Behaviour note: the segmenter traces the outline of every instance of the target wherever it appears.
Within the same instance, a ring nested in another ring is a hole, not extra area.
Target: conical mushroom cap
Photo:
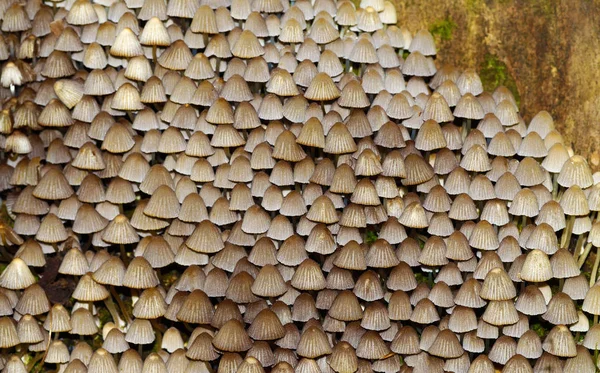
[[[44,175],[33,191],[33,195],[37,198],[49,200],[59,200],[68,198],[73,194],[73,190],[66,179],[63,173],[59,170],[53,168]]]
[[[339,97],[341,93],[332,80],[327,74],[323,73],[318,73],[313,79],[306,91],[304,95],[307,99],[315,101],[328,101],[333,100]]]
[[[0,286],[1,286],[7,289],[16,290],[24,289],[34,284],[36,280],[25,262],[19,258],[14,258],[0,275]]]
[[[223,351],[236,352],[246,351],[252,347],[252,342],[241,323],[236,320],[231,320],[221,327],[213,339],[212,344],[218,349]]]
[[[123,215],[119,215],[112,221],[111,221],[104,231],[102,235],[102,239],[107,242],[117,244],[128,244],[135,243],[139,241],[139,237],[137,233],[127,218]]]
[[[298,345],[297,352],[299,356],[310,358],[316,358],[320,356],[330,354],[332,350],[325,334],[322,330],[315,326],[311,326],[303,332]]]
[[[239,58],[248,59],[260,56],[264,54],[264,50],[257,38],[252,32],[248,30],[244,30],[240,35],[236,43],[232,47],[231,52],[234,56]]]
[[[208,220],[204,220],[198,224],[195,230],[185,243],[192,250],[203,253],[214,253],[219,251],[224,248],[224,246],[221,235],[217,227]]]

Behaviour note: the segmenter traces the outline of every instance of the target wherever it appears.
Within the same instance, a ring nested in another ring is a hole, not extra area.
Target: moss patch
[[[475,11],[480,8],[481,4],[480,5],[481,1],[479,0],[466,0],[466,9],[469,11]]]
[[[416,273],[415,276],[417,283],[425,283],[430,289],[435,285],[432,277],[425,274],[420,273]]]
[[[434,37],[438,38],[442,41],[448,41],[452,39],[452,34],[454,29],[458,26],[452,19],[453,18],[448,17],[448,18],[436,21],[429,27],[429,31]]]
[[[366,235],[365,242],[370,245],[371,244],[375,242],[378,238],[377,232],[375,231],[370,230],[366,232]]]
[[[503,85],[507,87],[513,94],[518,106],[520,106],[520,96],[514,79],[510,73],[505,63],[500,60],[497,56],[488,53],[486,54],[483,62],[480,67],[480,76],[483,86],[486,91],[493,92],[498,86]]]
[[[11,227],[14,227],[14,220],[10,217],[6,204],[2,203],[0,207],[0,222],[1,222],[5,223]]]
[[[113,320],[111,314],[106,308],[102,307],[98,309],[98,316],[101,326],[103,326],[108,322],[114,321],[115,323],[119,322],[118,321]]]
[[[541,323],[537,323],[533,325],[532,324],[531,329],[537,333],[539,337],[543,339],[547,335],[548,331]]]

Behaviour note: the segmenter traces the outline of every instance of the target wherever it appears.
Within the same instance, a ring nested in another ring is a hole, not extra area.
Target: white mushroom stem
[[[466,123],[467,124],[463,125],[463,131],[462,136],[463,140],[466,139],[467,136],[471,129],[472,125],[472,120],[469,118],[466,119]]]
[[[591,288],[596,282],[596,280],[598,269],[599,264],[600,266],[600,251],[599,249],[596,253],[596,256],[592,271],[590,277],[590,282],[589,284]]]
[[[104,300],[104,302],[115,324],[119,327],[121,327],[125,325],[125,323],[119,316],[118,312],[114,303],[111,296],[110,296]]]
[[[560,247],[568,249],[569,244],[574,225],[575,221],[575,217],[574,215],[570,215],[567,221],[567,224],[563,233],[561,237],[561,243]]]
[[[590,243],[588,243],[585,248],[583,253],[582,254],[579,258],[577,264],[578,262],[579,267],[581,268],[585,262],[591,250],[592,246],[592,244]]]

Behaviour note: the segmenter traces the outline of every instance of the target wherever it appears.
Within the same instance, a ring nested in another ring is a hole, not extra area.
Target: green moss
[[[486,91],[493,92],[498,86],[503,85],[507,87],[513,94],[518,106],[520,106],[520,96],[514,79],[510,73],[505,63],[501,61],[498,57],[492,54],[486,54],[483,62],[480,67],[480,76],[483,86]]]
[[[102,327],[104,325],[108,322],[109,322],[113,321],[112,317],[110,313],[107,309],[103,307],[99,307],[98,312],[98,317]]]
[[[480,6],[480,0],[466,0],[466,6],[467,10],[472,11],[476,11]]]
[[[376,232],[374,231],[370,231],[370,230],[366,232],[366,236],[365,240],[367,244],[371,244],[375,242],[378,238],[378,236]]]
[[[552,0],[541,0],[543,1],[534,2],[534,8],[540,12],[543,16],[551,16],[556,13],[556,5],[554,1]]]
[[[452,35],[453,31],[458,25],[449,17],[445,19],[439,20],[433,23],[429,28],[430,33],[435,37],[439,38],[442,41],[448,41],[452,39]]]
[[[33,373],[43,372],[45,368],[44,363],[41,359],[35,363],[30,369],[29,371]],[[28,362],[27,364],[29,364]]]
[[[6,204],[2,203],[2,205],[0,207],[0,221],[5,223],[9,225],[10,227],[14,227],[14,220],[10,217]]]
[[[102,347],[103,343],[103,338],[98,334],[94,336],[92,342],[92,348],[94,351]]]
[[[532,324],[531,329],[536,332],[541,339],[542,339],[546,336],[548,332],[545,327],[541,324],[539,323],[537,323],[533,325]]]
[[[431,288],[435,285],[434,284],[432,277],[421,273],[416,273],[415,276],[416,279],[419,284],[422,283],[423,283],[427,284],[429,288]]]
[[[177,270],[176,271],[175,269],[163,274],[161,277],[161,283],[168,287],[172,285],[178,278],[180,274]]]

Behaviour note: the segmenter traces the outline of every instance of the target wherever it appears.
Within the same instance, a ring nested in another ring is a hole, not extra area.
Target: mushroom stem
[[[51,243],[52,248],[53,248],[55,253],[59,253],[60,251],[58,247],[57,243]]]
[[[426,236],[421,234],[417,234],[416,236],[418,240],[422,242],[423,244],[429,239]]]
[[[157,61],[157,47],[158,46],[154,45],[152,47],[152,53],[153,61],[156,67]]]
[[[166,329],[163,325],[159,324],[157,320],[155,319],[150,320],[150,321],[153,327],[153,329],[156,335],[155,343],[154,345],[160,347],[162,343],[163,335],[166,330]]]
[[[127,310],[119,295],[116,291],[114,287],[115,286],[110,286],[110,291],[111,295],[116,301],[122,313],[126,323],[129,324],[131,323],[131,319]]]
[[[513,220],[514,225],[518,227],[516,228],[519,228],[520,218],[520,216],[518,215],[514,215]]]
[[[152,326],[153,324],[154,329],[161,332],[162,333],[166,332],[167,328],[163,325],[159,323],[158,323],[157,319],[150,319]]]
[[[564,282],[565,282],[564,278],[560,278],[559,281],[559,291],[562,291],[564,286]]]
[[[42,362],[44,361],[48,353],[49,347],[51,343],[52,337],[52,333],[50,330],[48,338],[48,342],[45,349],[43,354],[41,357]],[[81,334],[80,337],[82,337]],[[35,365],[35,364],[36,363],[32,364]]]
[[[579,262],[577,262],[580,268],[582,267],[586,260],[591,250],[592,246],[592,244],[590,243],[588,243],[585,248],[581,256],[579,256],[578,261]]]
[[[8,261],[12,260],[13,256],[5,249],[9,246],[8,243],[5,232],[3,230],[0,234],[1,241],[2,245],[0,245],[0,258],[5,257]]]
[[[119,247],[120,247],[120,251],[121,257],[125,265],[129,264],[128,263],[128,259],[124,244],[120,244]]]
[[[568,248],[573,228],[575,220],[575,216],[574,215],[570,215],[567,222],[567,225],[564,230],[561,239],[561,248]]]
[[[586,235],[580,235],[577,241],[577,242],[573,255],[576,262],[578,261],[578,258],[584,243]]]
[[[135,117],[132,111],[126,111],[128,117],[131,123],[133,123],[135,119]]]
[[[593,267],[590,277],[590,282],[589,284],[591,288],[594,284],[595,284],[598,270],[598,266],[600,265],[600,250],[597,250],[596,255],[595,261]]]
[[[428,162],[426,163],[430,163],[431,159],[431,153],[430,151],[426,151],[424,155],[424,159]]]
[[[469,118],[466,119],[466,123],[463,127],[463,132],[462,134],[463,140],[466,139],[467,136],[471,129],[472,123],[471,119]]]
[[[558,192],[558,183],[557,181],[558,177],[558,173],[554,173],[552,176],[553,184],[552,194],[553,200],[557,200]]]
[[[348,27],[347,26],[343,26],[340,33],[340,38],[343,38],[348,29]]]
[[[122,326],[121,325],[121,319],[119,316],[118,312],[114,303],[111,296],[110,296],[104,300],[104,302],[113,320],[118,327]]]
[[[38,362],[43,358],[44,354],[43,354],[40,352],[35,355],[35,357],[27,364],[26,368],[27,372],[33,372],[33,369]]]

